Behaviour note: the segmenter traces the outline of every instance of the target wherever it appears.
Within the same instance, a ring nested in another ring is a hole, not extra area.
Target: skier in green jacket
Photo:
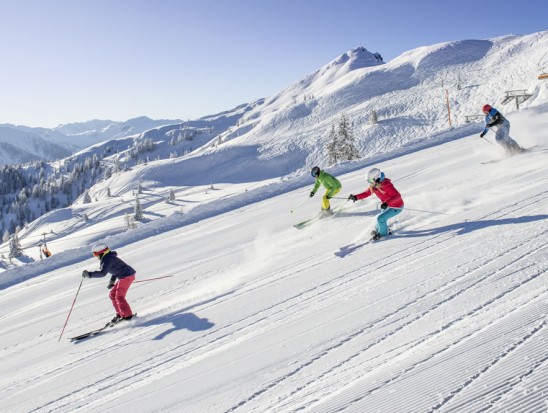
[[[310,193],[310,197],[314,196],[320,185],[322,185],[327,189],[322,199],[322,203],[321,210],[324,212],[331,213],[330,204],[329,199],[335,195],[341,190],[342,186],[340,182],[336,178],[322,170],[316,166],[311,169],[311,174],[315,179],[315,184],[313,189]]]

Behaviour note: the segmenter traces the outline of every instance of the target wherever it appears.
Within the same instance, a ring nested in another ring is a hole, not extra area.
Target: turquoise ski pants
[[[386,208],[382,213],[378,215],[377,220],[376,228],[380,235],[384,236],[388,235],[388,227],[387,223],[388,219],[392,218],[399,214],[404,208]]]

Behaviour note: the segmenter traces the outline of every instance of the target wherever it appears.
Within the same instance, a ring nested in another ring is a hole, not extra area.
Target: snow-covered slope
[[[511,36],[493,40],[453,42],[413,50],[384,65],[365,50],[355,49],[271,98],[192,124],[170,125],[111,143],[121,158],[131,142],[152,138],[160,148],[173,137],[184,150],[186,131],[204,129],[202,147],[175,159],[150,160],[99,182],[89,191],[94,202],[48,212],[18,234],[26,255],[0,274],[0,399],[3,412],[90,412],[204,412],[544,412],[547,401],[546,347],[548,203],[547,84],[537,79],[539,61],[546,48],[547,31],[528,36]],[[328,168],[343,182],[343,191],[331,202],[344,209],[336,216],[299,231],[291,226],[318,213],[320,199],[307,197],[313,183],[307,171],[314,162],[323,165],[325,141],[330,125],[344,111],[353,123],[365,158]],[[81,281],[81,271],[99,266],[88,250],[94,241],[105,241],[137,270],[137,280],[127,297],[138,319],[75,345],[66,338],[103,325],[113,314],[105,279]],[[373,166],[381,167],[401,191],[407,207],[391,224],[395,234],[379,243],[363,245],[374,223],[378,202],[370,199],[354,204],[346,202],[347,195],[365,190],[365,173]],[[486,101],[499,107],[511,119],[511,135],[529,151],[506,159],[490,134],[479,140],[479,123],[464,124],[464,114],[476,114]],[[506,90],[527,89],[532,95],[519,112],[500,103]],[[145,219],[129,231],[126,218],[133,213],[137,186]],[[38,246],[45,237],[53,257],[23,265],[38,256]],[[449,91],[454,127],[447,127],[445,89]],[[82,158],[107,151],[100,144],[75,155]],[[377,110],[381,122],[369,126],[369,111]],[[210,122],[222,123],[227,130],[215,134]],[[0,245],[0,253],[7,257],[7,244]],[[165,202],[172,191],[176,199]]]
[[[51,225],[66,236],[51,244],[54,255],[46,260],[4,272],[0,280],[0,397],[4,412],[80,412],[295,412],[546,412],[548,381],[546,357],[548,294],[548,149],[545,136],[548,113],[546,106],[512,115],[512,135],[530,151],[505,159],[498,147],[473,135],[460,137],[458,129],[420,149],[410,147],[393,154],[338,167],[335,171],[344,188],[333,204],[345,208],[336,216],[299,231],[291,225],[318,213],[320,199],[307,197],[313,181],[306,177],[253,188],[239,182],[218,184],[215,188],[181,187],[176,203],[187,210],[113,236],[112,206],[104,202],[87,230],[76,231],[70,215],[52,217]],[[80,290],[81,270],[97,268],[98,261],[90,256],[89,247],[69,248],[102,238],[138,271],[127,298],[139,318],[75,345],[66,338],[102,325],[113,316],[105,279],[84,280]],[[374,165],[383,169],[402,193],[407,209],[390,224],[395,234],[379,243],[363,245],[341,259],[334,253],[367,240],[379,203],[370,199],[353,204],[339,199],[366,189],[365,172]],[[77,293],[77,298],[63,337],[59,337]],[[147,196],[153,214],[155,192],[151,189]],[[180,173],[191,181],[193,169]]]

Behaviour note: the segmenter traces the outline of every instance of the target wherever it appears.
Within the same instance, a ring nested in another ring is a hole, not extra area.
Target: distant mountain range
[[[0,124],[0,166],[7,164],[13,165],[38,160],[52,161],[66,157],[79,150],[101,142],[122,137],[138,134],[150,129],[169,124],[179,124],[182,120],[154,120],[144,116],[123,122],[107,120],[93,120],[85,122],[65,124],[52,129],[8,124]]]
[[[59,159],[70,155],[72,152],[68,147],[56,144],[43,138],[40,133],[32,132],[31,128],[21,127],[15,127],[11,125],[0,125],[0,166],[27,163],[33,161],[43,160],[48,161]]]

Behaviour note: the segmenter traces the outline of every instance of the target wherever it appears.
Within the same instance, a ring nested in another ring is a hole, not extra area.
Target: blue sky
[[[548,2],[539,0],[482,2],[464,0],[458,3],[426,0],[411,1],[395,0],[388,2],[361,0],[184,0],[3,0],[0,4],[0,122],[45,127],[94,119],[125,120],[142,115],[157,119],[193,119],[233,108],[239,104],[272,95],[354,47],[363,46],[372,52],[379,52],[387,62],[408,50],[445,41],[489,38],[509,34],[527,34],[548,29]]]

